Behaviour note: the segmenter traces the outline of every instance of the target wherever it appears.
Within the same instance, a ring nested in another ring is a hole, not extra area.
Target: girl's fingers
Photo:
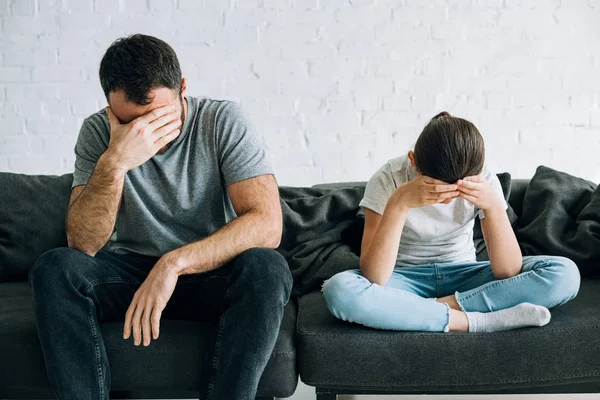
[[[475,201],[477,201],[477,198],[468,194],[464,193],[465,192],[460,192],[459,197],[463,198],[468,201],[474,204]]]
[[[464,187],[462,187],[458,190],[461,192],[472,196],[476,196],[476,194],[480,191],[471,189]]]
[[[468,181],[463,179],[464,180],[459,180],[458,183],[459,188],[478,189],[479,187],[479,183],[475,182]]]

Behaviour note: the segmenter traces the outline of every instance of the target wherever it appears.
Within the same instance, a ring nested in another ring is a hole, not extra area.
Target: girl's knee
[[[324,282],[322,290],[325,301],[332,314],[338,318],[348,320],[351,312],[357,308],[359,304],[357,298],[362,290],[363,290],[371,284],[357,271],[351,270],[339,273]]]
[[[553,285],[552,290],[555,298],[556,306],[563,304],[576,297],[579,291],[581,280],[580,272],[576,264],[571,260],[565,257],[555,256],[546,258],[547,267],[553,271],[552,280]]]

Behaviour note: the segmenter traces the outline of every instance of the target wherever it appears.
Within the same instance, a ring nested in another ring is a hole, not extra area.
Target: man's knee
[[[238,273],[244,282],[251,287],[255,287],[259,291],[267,293],[271,291],[276,293],[281,292],[288,297],[291,291],[293,279],[287,262],[283,256],[275,250],[264,248],[251,248],[239,254],[232,262],[232,266],[234,273]]]
[[[52,288],[70,281],[73,277],[75,271],[82,266],[83,263],[90,261],[91,257],[74,249],[64,247],[52,249],[44,253],[38,258],[29,272],[29,282],[34,290],[42,288],[46,286]]]

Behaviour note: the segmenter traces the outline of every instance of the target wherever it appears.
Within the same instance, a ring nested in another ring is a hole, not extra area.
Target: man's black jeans
[[[38,332],[50,382],[59,399],[79,399],[108,400],[111,383],[110,369],[98,321],[123,320],[134,294],[158,259],[153,257],[117,254],[101,251],[94,258],[71,248],[57,248],[44,253],[36,262],[29,274],[29,281],[32,286]],[[253,248],[242,253],[221,268],[202,274],[180,276],[174,293],[163,313],[163,318],[208,320],[216,322],[217,332],[213,352],[208,358],[206,387],[199,388],[202,398],[208,399],[231,400],[254,399],[259,381],[276,341],[285,306],[289,299],[292,285],[292,278],[286,260],[273,249]]]

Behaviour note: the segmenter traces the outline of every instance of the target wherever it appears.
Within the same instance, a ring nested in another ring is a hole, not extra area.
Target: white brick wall
[[[69,173],[74,162],[73,147],[82,119],[106,104],[97,77],[98,64],[106,48],[119,36],[140,32],[162,37],[177,50],[191,94],[238,100],[247,108],[264,139],[281,184],[308,185],[325,181],[366,180],[387,159],[407,152],[427,120],[442,109],[475,122],[486,138],[489,165],[497,171],[509,171],[516,177],[531,177],[537,165],[543,164],[600,182],[600,165],[597,160],[600,147],[600,0],[435,0],[0,0],[0,170],[30,173]]]

